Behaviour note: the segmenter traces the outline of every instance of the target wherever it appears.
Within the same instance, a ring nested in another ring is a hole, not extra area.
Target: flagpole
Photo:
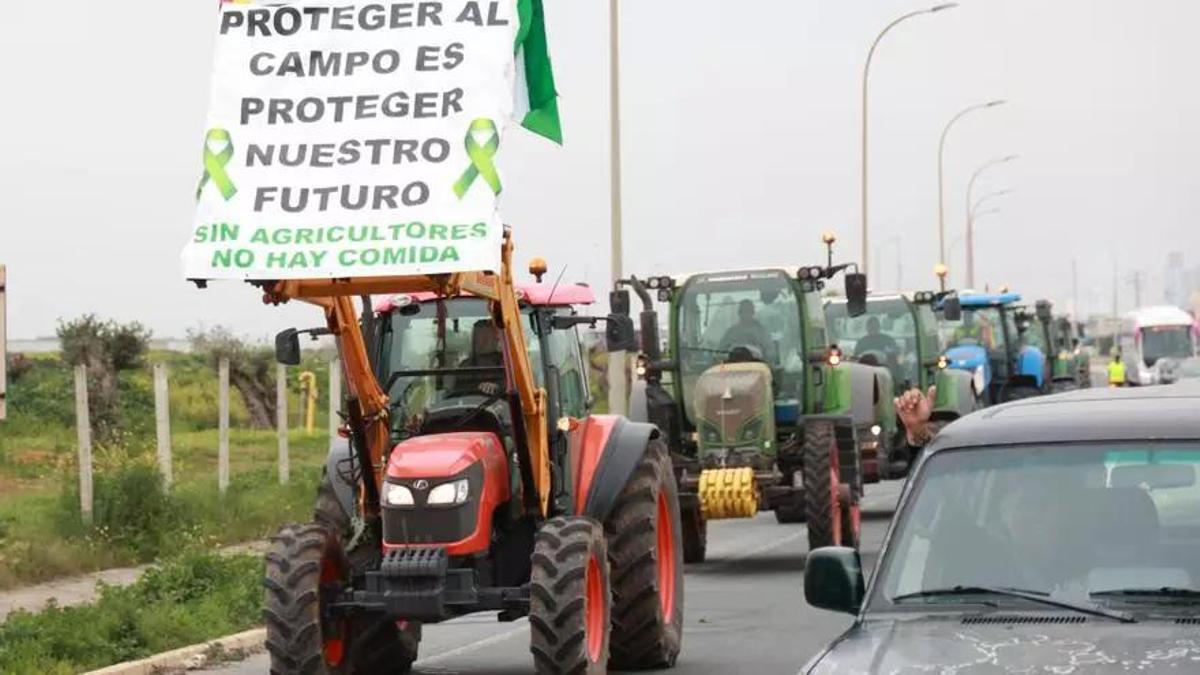
[[[621,158],[619,75],[619,0],[609,0],[609,58],[610,122],[610,184],[611,274],[614,287],[623,274]],[[625,367],[626,354],[622,351],[609,354],[607,379],[609,386],[608,398],[609,412],[613,414],[625,414],[627,405],[626,383],[627,371]]]

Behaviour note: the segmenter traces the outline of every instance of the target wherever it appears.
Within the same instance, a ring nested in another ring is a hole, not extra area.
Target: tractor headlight
[[[410,507],[415,505],[414,496],[410,489],[406,486],[394,484],[387,484],[384,495],[385,501],[389,506],[406,507]]]
[[[762,419],[750,422],[743,428],[742,435],[742,441],[752,441],[762,435],[764,426]]]
[[[944,354],[938,357],[937,364],[938,369],[946,369],[950,365],[949,360]]]
[[[464,478],[439,485],[430,490],[426,501],[426,505],[437,506],[455,505],[464,503],[469,495],[469,480]]]
[[[880,436],[882,432],[882,426],[875,424],[870,429],[871,433],[875,436]]]
[[[975,370],[973,375],[972,382],[976,395],[980,395],[984,392],[986,385],[986,379],[984,366],[980,365]]]

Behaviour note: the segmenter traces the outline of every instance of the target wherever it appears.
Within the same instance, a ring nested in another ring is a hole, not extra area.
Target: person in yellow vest
[[[1126,385],[1125,367],[1122,359],[1120,350],[1118,348],[1114,353],[1107,368],[1109,387],[1122,387]]]

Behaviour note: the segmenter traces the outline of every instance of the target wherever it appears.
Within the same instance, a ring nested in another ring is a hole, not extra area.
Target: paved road
[[[769,513],[748,521],[725,521],[710,523],[708,563],[687,567],[684,648],[673,675],[724,675],[730,673],[780,674],[793,673],[812,655],[850,624],[849,617],[810,608],[803,601],[802,578],[807,547],[804,525],[778,526]],[[460,673],[499,675],[523,675],[531,671],[526,621],[501,624],[491,614],[471,616],[426,628],[415,673],[426,675]],[[899,482],[868,486],[864,506],[863,540],[864,564],[872,567],[900,488]],[[261,653],[241,663],[205,672],[222,675],[257,675],[268,671],[267,657]]]

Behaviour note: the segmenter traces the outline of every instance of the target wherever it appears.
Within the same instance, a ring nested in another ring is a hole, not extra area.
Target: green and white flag
[[[527,129],[561,145],[563,139],[553,75],[546,34],[545,20],[542,0],[517,0],[519,27],[516,42],[516,68],[517,78],[515,96],[514,117]]]

